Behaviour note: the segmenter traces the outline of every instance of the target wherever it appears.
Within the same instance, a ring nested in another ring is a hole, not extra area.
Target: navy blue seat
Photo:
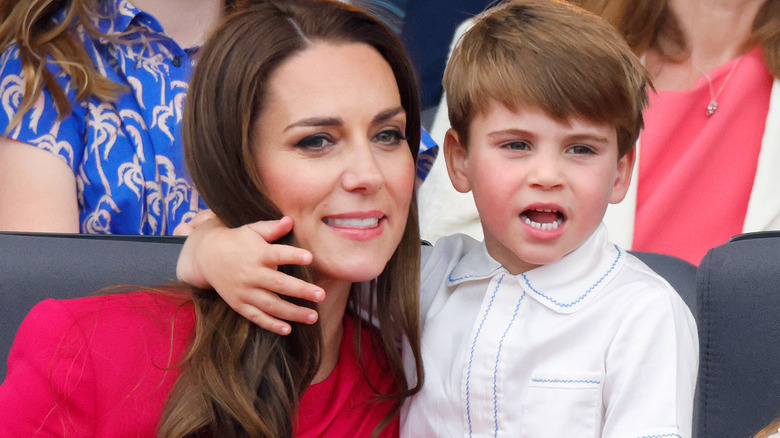
[[[697,392],[698,404],[695,431],[698,438],[746,438],[751,437],[780,414],[780,232],[764,232],[740,235],[723,245],[710,250],[700,264],[697,274],[697,296],[700,349],[700,366]]]

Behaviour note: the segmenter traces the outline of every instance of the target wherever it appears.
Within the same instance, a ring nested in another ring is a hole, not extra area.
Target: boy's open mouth
[[[520,215],[521,219],[527,224],[535,228],[542,230],[555,230],[565,221],[565,217],[563,213],[557,210],[547,209],[530,209],[523,211]]]

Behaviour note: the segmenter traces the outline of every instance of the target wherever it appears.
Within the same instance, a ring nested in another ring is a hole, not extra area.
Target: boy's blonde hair
[[[450,122],[464,145],[468,145],[469,125],[475,114],[486,111],[492,99],[513,110],[521,104],[540,108],[556,119],[565,120],[576,117],[617,127],[619,158],[632,149],[643,126],[642,112],[647,102],[647,88],[652,87],[648,73],[618,32],[598,17],[570,4],[556,0],[511,0],[500,4],[477,17],[474,25],[465,34],[455,49],[445,71],[443,84],[446,91]]]

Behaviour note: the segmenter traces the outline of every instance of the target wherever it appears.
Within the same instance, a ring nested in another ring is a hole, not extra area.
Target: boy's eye
[[[329,135],[320,133],[308,136],[304,138],[295,144],[295,146],[300,148],[314,150],[319,150],[333,144],[334,140]]]
[[[382,131],[375,135],[374,141],[387,145],[397,145],[402,141],[407,139],[400,130],[396,129],[388,129]]]
[[[595,154],[595,152],[592,147],[585,145],[574,145],[569,148],[569,152],[574,154],[577,155],[586,155]]]
[[[507,149],[512,150],[523,151],[530,150],[531,146],[528,142],[524,141],[510,141],[512,142],[507,142],[501,145],[501,147]]]

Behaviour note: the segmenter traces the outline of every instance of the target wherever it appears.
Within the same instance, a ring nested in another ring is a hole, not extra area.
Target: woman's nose
[[[345,190],[350,191],[359,191],[367,193],[373,193],[383,186],[384,182],[384,175],[377,154],[374,153],[370,144],[366,143],[357,145],[353,147],[349,159],[344,163],[345,167],[342,179],[342,183]]]

